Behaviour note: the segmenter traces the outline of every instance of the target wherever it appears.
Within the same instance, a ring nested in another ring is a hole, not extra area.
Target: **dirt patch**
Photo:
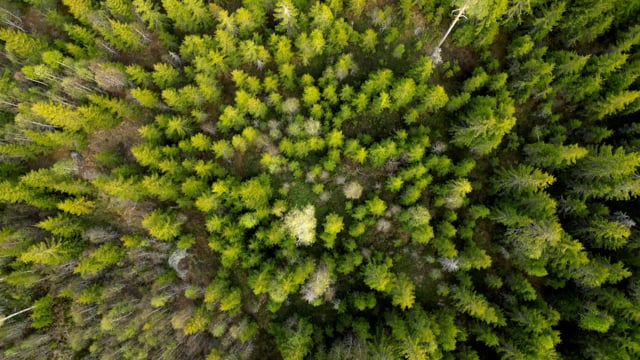
[[[22,25],[28,32],[32,33],[41,34],[45,34],[54,38],[64,38],[64,33],[58,30],[49,24],[49,22],[46,17],[46,14],[34,7],[29,7],[24,14],[22,18]]]
[[[88,144],[85,150],[81,152],[82,160],[80,164],[79,173],[81,177],[87,180],[92,180],[105,172],[104,167],[95,161],[95,154],[103,150],[111,150],[115,151],[122,156],[123,160],[127,162],[136,162],[130,151],[131,147],[141,142],[142,140],[138,132],[139,124],[129,120],[124,120],[119,125],[114,128],[108,129],[103,128],[94,130],[88,137],[87,142]]]
[[[493,56],[498,59],[501,65],[505,64],[504,60],[507,54],[507,47],[509,44],[509,39],[505,33],[499,33],[493,42],[490,46],[490,50]]]
[[[136,202],[129,200],[124,200],[113,197],[109,197],[101,200],[105,205],[105,209],[113,216],[117,217],[120,220],[114,221],[121,233],[143,233],[147,231],[142,227],[141,223],[145,215],[155,207],[152,202]]]
[[[471,49],[467,47],[459,47],[452,44],[450,40],[442,46],[442,57],[444,62],[451,61],[456,61],[460,67],[461,71],[465,78],[470,75],[479,63],[479,58],[477,54]]]
[[[149,69],[153,68],[153,65],[160,62],[170,62],[171,64],[170,58],[164,58],[169,54],[162,44],[159,38],[155,33],[151,33],[145,30],[143,31],[145,36],[148,40],[147,46],[141,51],[133,52],[119,51],[113,58],[113,60],[124,64],[137,64]]]

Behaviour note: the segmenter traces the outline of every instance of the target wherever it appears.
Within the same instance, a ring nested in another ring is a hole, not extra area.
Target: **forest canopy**
[[[10,359],[640,359],[640,122],[640,0],[399,0],[0,0],[0,358]]]

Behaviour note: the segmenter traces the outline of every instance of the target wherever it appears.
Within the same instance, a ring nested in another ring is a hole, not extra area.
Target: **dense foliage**
[[[640,156],[640,0],[326,0],[0,0],[0,356],[4,359],[304,359],[640,359],[640,238],[639,234]]]

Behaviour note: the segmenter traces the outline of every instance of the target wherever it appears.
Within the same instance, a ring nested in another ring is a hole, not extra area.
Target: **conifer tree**
[[[497,176],[495,181],[498,189],[503,190],[517,192],[536,192],[545,188],[552,184],[556,179],[552,176],[532,167],[524,165],[520,165],[516,168],[506,169],[502,169],[497,172]]]
[[[527,161],[533,165],[551,168],[561,168],[566,167],[574,163],[588,154],[588,150],[577,145],[578,144],[566,145],[561,145],[539,142],[538,143],[528,144],[524,146],[524,151],[527,156]]]
[[[160,209],[156,209],[147,214],[141,222],[144,227],[148,230],[151,235],[161,240],[168,241],[173,239],[180,235],[183,220],[179,219],[176,214],[164,211]]]
[[[182,2],[175,0],[162,0],[162,5],[166,12],[168,18],[172,20],[176,29],[183,32],[194,32],[200,30],[206,30],[210,28],[213,23],[213,18],[202,0],[187,0]]]

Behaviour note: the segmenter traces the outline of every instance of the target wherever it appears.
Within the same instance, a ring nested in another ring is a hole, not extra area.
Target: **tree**
[[[409,104],[413,99],[416,93],[416,85],[414,80],[410,78],[405,78],[403,79],[399,79],[394,86],[391,92],[391,96],[394,101],[393,106],[394,109],[400,108]]]
[[[0,317],[0,327],[8,320],[12,318],[22,314],[26,312],[28,312],[34,309],[35,307],[35,305],[30,306],[30,307],[20,310],[8,315]]]
[[[331,269],[326,263],[320,263],[312,274],[308,277],[306,284],[302,287],[301,292],[304,300],[312,304],[317,305],[321,304],[323,302],[320,296],[325,295],[334,281],[332,278]]]
[[[608,96],[600,101],[593,103],[590,107],[590,111],[596,120],[602,120],[604,117],[623,111],[627,106],[640,98],[640,91],[623,91],[621,92],[608,95]]]
[[[253,40],[242,40],[239,45],[239,50],[242,55],[244,63],[254,64],[258,69],[262,69],[269,61],[271,57],[268,51],[264,46],[256,44]]]
[[[595,305],[591,304],[584,312],[580,317],[579,324],[578,324],[580,328],[591,331],[595,331],[601,333],[605,333],[608,331],[615,321],[614,318],[605,311],[599,310]]]
[[[390,327],[395,344],[402,355],[393,357],[398,358],[402,357],[416,360],[421,359],[438,358],[442,356],[442,351],[440,340],[450,338],[452,331],[455,327],[452,323],[452,318],[442,317],[438,318],[426,312],[418,306],[410,310],[400,314],[395,310],[386,317],[386,325]],[[450,341],[444,341],[448,346],[450,348]]]
[[[500,169],[496,174],[495,183],[499,190],[513,191],[517,193],[522,192],[537,192],[549,186],[555,182],[555,177],[532,167],[525,165],[518,165],[518,167],[506,169]]]
[[[63,127],[71,131],[78,131],[86,129],[87,125],[78,115],[73,109],[68,106],[49,103],[43,103],[34,103],[31,108],[33,112],[43,118],[48,123],[54,125]]]
[[[250,6],[249,9],[242,7],[238,8],[233,14],[235,22],[238,26],[241,32],[247,34],[251,34],[256,28],[264,23],[265,11],[261,6]]]
[[[415,300],[415,285],[406,274],[402,273],[396,277],[396,281],[391,290],[392,297],[392,301],[393,305],[399,306],[402,310],[406,310],[412,308],[414,304]]]
[[[95,202],[87,199],[84,197],[80,197],[72,199],[68,199],[62,202],[58,203],[57,208],[67,213],[74,215],[86,215],[92,213],[95,206]]]
[[[158,63],[154,65],[154,72],[152,73],[152,77],[154,82],[159,88],[164,89],[175,86],[179,83],[180,79],[180,71],[174,67],[169,64],[163,63]]]
[[[40,242],[30,246],[27,250],[20,254],[19,259],[24,262],[55,266],[70,260],[74,254],[74,249],[58,239],[48,239],[50,240]]]
[[[536,40],[542,39],[548,35],[557,25],[561,23],[566,16],[565,14],[567,6],[566,2],[559,2],[548,5],[550,6],[541,10],[541,14],[532,21],[531,28],[531,33],[535,36]]]
[[[315,230],[317,221],[315,217],[315,207],[309,203],[308,205],[301,209],[296,208],[288,212],[284,219],[284,226],[292,237],[296,238],[296,246],[308,246],[313,244],[316,239],[316,234]]]
[[[591,219],[588,226],[583,228],[578,229],[577,233],[582,235],[592,240],[595,247],[611,250],[616,250],[625,246],[631,233],[631,229],[624,224],[617,221],[612,221],[602,218]]]
[[[312,335],[314,328],[306,319],[302,319],[298,320],[294,320],[294,324],[290,327],[273,325],[273,330],[278,348],[284,360],[300,360],[304,359],[306,355],[310,353],[313,343]]]
[[[145,107],[152,108],[152,109],[160,107],[161,103],[156,93],[148,89],[136,88],[131,90],[131,94],[139,104]]]
[[[121,51],[139,51],[143,49],[146,43],[150,42],[150,40],[140,29],[136,29],[135,26],[127,23],[123,23],[116,20],[109,20],[110,28],[110,32],[106,31],[103,34],[113,45],[117,49]]]
[[[156,209],[143,216],[142,224],[149,232],[153,236],[161,240],[168,241],[177,237],[181,232],[181,227],[184,221],[175,214],[161,209]]]
[[[558,244],[562,236],[562,229],[558,222],[551,220],[539,220],[518,226],[509,227],[505,234],[506,241],[512,245],[515,254],[524,258],[537,260],[542,258],[544,253]]]
[[[382,263],[369,262],[363,269],[364,282],[372,289],[385,293],[391,292],[396,282],[396,276],[390,271],[391,265],[391,261],[387,261]]]
[[[432,52],[431,57],[433,64],[437,65],[442,63],[441,52],[441,47],[444,43],[451,32],[457,23],[461,18],[466,18],[464,13],[467,9],[471,3],[471,1],[466,1],[460,8],[456,10],[457,15],[456,16],[445,33],[436,46]]]
[[[162,124],[165,129],[165,133],[168,138],[173,139],[183,139],[192,133],[192,125],[193,121],[191,118],[183,116],[173,116],[167,120],[166,123]]]
[[[313,105],[319,102],[321,97],[321,94],[318,88],[314,86],[308,86],[304,88],[303,95],[302,99],[304,104],[309,108]]]
[[[140,201],[146,194],[144,186],[140,183],[140,179],[133,177],[115,176],[114,178],[100,177],[93,181],[96,187],[107,194],[119,199],[128,199],[134,201]]]
[[[455,307],[460,311],[485,322],[488,324],[498,324],[504,321],[503,317],[499,310],[492,306],[483,295],[478,294],[471,288],[464,286],[459,286],[457,285],[452,287],[451,292],[451,296],[455,303]]]
[[[344,194],[347,199],[356,199],[360,198],[361,194],[362,194],[363,188],[358,182],[352,181],[345,185],[343,190]]]
[[[325,247],[331,250],[334,246],[334,243],[338,233],[339,233],[343,230],[344,226],[343,218],[335,213],[330,213],[325,219],[324,228],[324,232],[320,235],[321,239],[325,241]]]
[[[329,26],[331,26],[334,20],[334,16],[330,8],[326,4],[316,3],[311,6],[309,13],[310,18],[312,19],[311,23],[311,27],[319,29],[325,32]]]
[[[81,233],[84,229],[85,225],[80,218],[63,213],[59,213],[55,216],[46,218],[35,225],[40,228],[48,231],[55,235],[65,238],[71,238]],[[53,239],[52,238],[50,246],[56,247],[61,246],[57,240]]]
[[[515,109],[512,103],[505,101],[498,102],[496,98],[483,96],[472,98],[468,106],[468,110],[462,115],[463,123],[452,128],[453,137],[452,142],[457,145],[470,147],[471,151],[480,155],[485,155],[489,153],[499,145],[504,135],[511,131],[516,121],[513,116]]]
[[[369,148],[369,156],[371,163],[374,168],[379,168],[383,166],[387,161],[399,154],[396,142],[391,139],[387,139],[382,142],[375,144]]]
[[[49,326],[53,321],[53,313],[52,309],[53,299],[48,295],[34,301],[33,309],[31,316],[32,322],[31,326],[36,329],[38,329]]]
[[[461,18],[467,18],[466,14],[477,21],[474,31],[478,34],[485,30],[485,36],[492,40],[493,36],[487,36],[486,30],[497,25],[497,22],[500,18],[507,10],[507,2],[502,0],[483,1],[471,0],[457,0],[453,2],[458,7],[454,12],[456,16],[443,36],[432,52],[431,59],[435,65],[442,63],[441,54],[441,47],[455,26]],[[488,44],[491,40],[486,40]]]
[[[320,30],[316,29],[307,34],[306,32],[302,32],[295,40],[295,44],[298,49],[303,64],[307,65],[312,58],[320,55],[323,53],[326,42],[323,34]]]
[[[333,22],[329,30],[329,34],[327,40],[329,45],[327,51],[331,53],[342,53],[345,48],[349,45],[355,35],[355,31],[353,29],[343,18],[339,18]]]
[[[360,45],[365,52],[370,53],[374,53],[376,49],[378,42],[377,34],[374,30],[369,28],[364,31],[360,36]]]
[[[110,266],[120,264],[122,259],[125,255],[124,249],[112,243],[108,243],[101,246],[86,257],[83,258],[74,269],[74,273],[77,273],[84,277],[95,274],[100,271],[105,269]]]
[[[271,183],[269,177],[263,174],[263,175],[251,179],[243,183],[235,190],[239,200],[237,206],[241,206],[247,209],[258,210],[267,207],[269,201],[272,195]]]
[[[572,173],[575,178],[586,180],[611,179],[620,179],[634,173],[640,164],[640,154],[633,152],[627,153],[624,148],[619,147],[614,150],[613,146],[607,145],[603,145],[598,148],[590,149],[589,154],[578,161]]]
[[[468,180],[463,178],[450,181],[447,183],[445,196],[444,197],[444,204],[447,208],[452,209],[456,209],[462,206],[464,202],[466,195],[472,191],[472,187],[471,184]]]
[[[577,6],[571,6],[566,9],[567,14],[564,14],[564,18],[570,17],[573,20],[569,23],[563,21],[559,21],[560,32],[565,44],[570,46],[580,42],[587,42],[595,40],[597,37],[606,32],[611,25],[615,17],[612,13],[616,3],[603,3],[596,1],[589,1]]]
[[[174,22],[174,27],[178,30],[185,33],[201,31],[210,29],[213,24],[213,19],[207,7],[201,0],[186,0],[182,1],[174,0],[162,0],[162,5],[166,11],[167,17]]]
[[[274,16],[279,23],[276,28],[281,31],[285,31],[290,34],[296,30],[297,22],[298,11],[290,0],[280,0],[275,4],[274,11]]]
[[[565,145],[553,144],[541,142],[525,145],[523,149],[527,156],[527,160],[530,164],[555,169],[564,168],[571,165],[588,154],[588,150],[579,146],[578,144]]]
[[[14,29],[4,28],[0,28],[0,40],[4,41],[4,48],[5,53],[12,62],[19,63],[23,61],[32,62],[40,58],[40,54],[46,47],[45,43],[39,39],[25,32]]]

